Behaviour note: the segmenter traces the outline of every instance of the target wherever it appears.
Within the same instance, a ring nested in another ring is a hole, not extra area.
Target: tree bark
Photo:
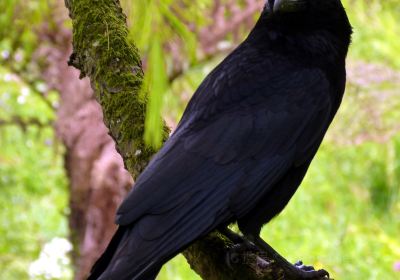
[[[85,0],[65,0],[66,6],[69,10],[73,25],[73,51],[69,64],[74,66],[81,71],[81,77],[89,76],[97,101],[101,104],[104,115],[104,120],[114,140],[127,168],[134,178],[143,170],[150,158],[157,151],[146,146],[143,140],[146,99],[141,98],[139,93],[143,80],[143,73],[140,59],[137,49],[128,39],[128,32],[126,24],[126,18],[122,11],[118,0],[105,0],[101,1]],[[225,263],[226,248],[233,245],[215,231],[207,236],[195,242],[183,253],[191,266],[203,279],[211,280],[252,279],[291,279],[283,274],[282,268],[275,265],[274,260],[248,253],[239,257],[243,260],[230,267]],[[167,139],[168,129],[164,127],[164,138]]]

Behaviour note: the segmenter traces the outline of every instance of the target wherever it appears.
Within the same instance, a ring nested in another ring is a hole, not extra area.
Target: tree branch
[[[52,127],[53,123],[54,122],[44,122],[39,119],[34,117],[32,118],[24,118],[20,116],[15,115],[8,119],[0,119],[0,126],[16,126],[20,127],[23,131],[27,131],[27,128],[31,126],[35,126],[41,128],[48,127]]]
[[[7,70],[11,72],[11,74],[12,74],[16,75],[19,81],[20,82],[29,87],[36,96],[40,98],[43,102],[51,111],[55,111],[55,107],[49,99],[41,92],[37,90],[35,82],[35,78],[30,78],[26,71],[16,69],[13,65],[11,61],[9,64],[4,63],[3,65],[5,66]]]

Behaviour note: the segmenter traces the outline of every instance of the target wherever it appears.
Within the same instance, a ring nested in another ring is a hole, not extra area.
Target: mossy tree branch
[[[140,58],[137,48],[128,41],[128,31],[125,17],[120,6],[119,1],[113,0],[94,1],[88,0],[65,0],[66,5],[70,12],[70,16],[73,22],[73,51],[69,63],[81,71],[81,78],[88,76],[97,99],[103,110],[105,122],[110,131],[110,135],[115,139],[117,148],[124,160],[126,167],[134,178],[143,170],[149,159],[156,151],[143,142],[146,101],[140,94],[140,89],[143,82],[143,72]],[[168,137],[168,130],[165,128],[164,138]]]
[[[118,0],[65,0],[66,6],[69,10],[73,25],[73,51],[69,63],[81,71],[81,78],[88,76],[97,99],[103,110],[105,122],[110,131],[110,135],[115,139],[117,148],[124,160],[126,167],[135,179],[142,171],[156,150],[147,146],[143,141],[146,105],[146,98],[141,97],[140,90],[144,77],[140,58],[137,48],[128,39],[128,31],[125,17]],[[263,254],[247,253],[239,256],[238,262],[228,266],[225,261],[226,248],[233,245],[218,233],[214,232],[195,243],[185,250],[184,254],[192,268],[204,279],[211,280],[254,279],[290,279],[284,275],[282,268],[276,266],[274,261],[267,257],[259,258]],[[164,127],[164,140],[168,135],[168,128]]]

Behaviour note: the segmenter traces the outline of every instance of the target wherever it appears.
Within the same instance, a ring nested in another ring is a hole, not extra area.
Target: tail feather
[[[111,261],[113,256],[115,253],[121,240],[124,235],[126,227],[122,226],[119,226],[116,232],[112,238],[108,246],[104,252],[101,256],[92,267],[91,272],[87,280],[95,280],[99,278],[103,272],[104,272]]]
[[[132,250],[129,250],[129,244],[131,243],[136,244],[139,240],[139,244],[142,243],[139,238],[135,235],[136,231],[134,227],[130,226],[119,226],[119,227],[114,235],[105,251],[93,266],[90,274],[87,280],[154,280],[157,276],[162,266],[163,262],[157,263],[153,262],[144,266],[141,261],[146,259],[145,255],[141,256],[141,253],[145,253],[147,250],[136,252],[135,256],[137,257],[142,256],[136,262],[134,257],[129,254]]]
[[[131,224],[124,226],[120,226],[110,243],[107,249],[93,267],[92,272],[88,280],[154,280],[162,266],[166,262],[186,247],[197,238],[211,231],[216,225],[221,223],[218,219],[228,220],[230,213],[226,211],[220,211],[217,219],[214,212],[208,211],[208,208],[200,207],[206,198],[208,205],[215,208],[220,204],[220,200],[213,198],[216,196],[207,196],[208,192],[201,195],[198,194],[187,202],[188,205],[182,215],[180,207],[172,208],[170,212],[156,215],[145,215]],[[195,217],[191,216],[191,212],[196,213]],[[224,188],[221,188],[217,191],[222,192]],[[160,231],[160,226],[164,229]]]

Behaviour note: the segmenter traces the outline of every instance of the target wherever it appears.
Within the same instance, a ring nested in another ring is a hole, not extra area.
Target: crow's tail
[[[104,252],[101,256],[92,267],[90,274],[87,280],[95,280],[99,278],[103,272],[104,272],[111,261],[113,256],[115,253],[121,240],[124,235],[126,228],[127,227],[119,226],[116,232],[112,238],[108,246]]]
[[[128,243],[137,244],[142,244],[145,242],[136,235],[137,232],[133,226],[120,226],[112,238],[108,246],[100,258],[95,263],[87,280],[154,280],[162,267],[163,262],[152,261],[147,255],[147,250],[130,251]]]

